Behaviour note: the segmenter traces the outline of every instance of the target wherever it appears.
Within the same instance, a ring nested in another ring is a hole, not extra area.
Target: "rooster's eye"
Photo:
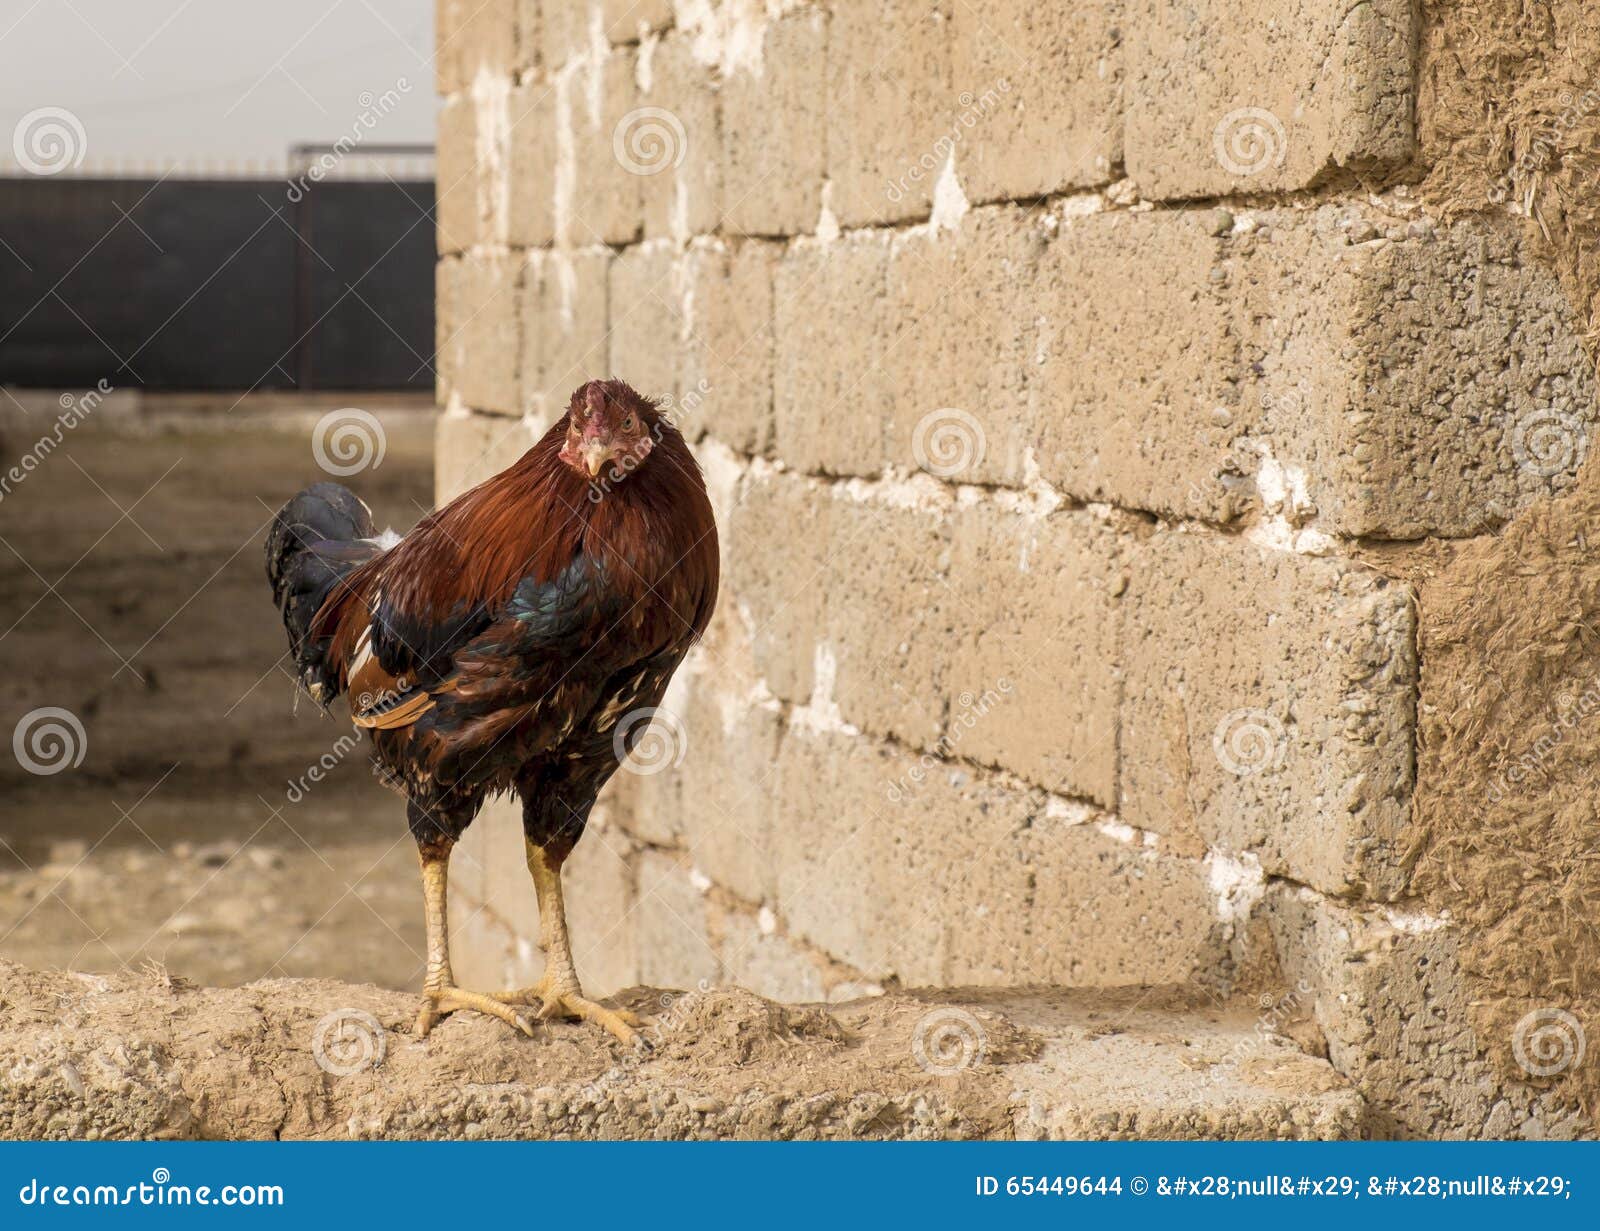
[[[632,431],[635,426],[635,418],[631,413],[624,421],[622,425],[622,430],[626,432]]]

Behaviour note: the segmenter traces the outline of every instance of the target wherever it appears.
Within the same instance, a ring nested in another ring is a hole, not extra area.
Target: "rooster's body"
[[[623,720],[658,705],[673,673],[710,619],[719,585],[715,524],[697,465],[678,432],[646,401],[621,382],[592,382],[575,393],[567,415],[517,463],[429,516],[393,546],[377,536],[365,506],[343,487],[326,482],[305,490],[280,511],[268,541],[268,571],[304,684],[325,704],[344,692],[355,724],[370,731],[381,774],[407,796],[409,826],[421,852],[429,931],[429,966],[420,1031],[454,1008],[479,1008],[527,1029],[510,1004],[538,1004],[542,1017],[563,1013],[591,1019],[628,1040],[631,1018],[583,999],[572,964],[560,891],[560,866],[579,839],[597,794],[649,722]],[[452,985],[445,932],[445,875],[450,850],[490,794],[515,791],[522,804],[528,863],[539,895],[546,973],[536,988],[487,997]]]

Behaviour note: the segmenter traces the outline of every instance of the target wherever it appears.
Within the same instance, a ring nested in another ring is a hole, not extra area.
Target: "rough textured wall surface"
[[[1597,741],[1593,728],[1600,694],[1594,630],[1600,604],[1589,546],[1600,510],[1599,477],[1587,455],[1592,434],[1558,402],[1529,438],[1539,468],[1577,476],[1558,498],[1533,503],[1500,532],[1444,554],[1423,570],[1419,638],[1422,672],[1418,818],[1429,843],[1418,869],[1418,891],[1460,920],[1459,959],[1465,982],[1466,1015],[1497,1078],[1534,1083],[1561,1105],[1581,1109],[1583,1131],[1592,1136],[1600,1103],[1600,1069],[1591,1050],[1600,1013],[1600,942],[1593,924],[1600,880],[1594,855],[1600,822],[1595,803]],[[1600,166],[1600,84],[1593,76],[1594,48],[1600,45],[1600,16],[1589,4],[1427,3],[1420,74],[1421,191],[1447,218],[1486,213],[1517,218],[1527,245],[1557,272],[1592,357],[1600,333],[1600,269],[1594,253],[1600,218],[1593,185]]]
[[[1592,836],[1582,739],[1569,732],[1541,763],[1569,767],[1567,786],[1487,799],[1499,747],[1517,756],[1571,682],[1575,706],[1588,685],[1581,464],[1596,415],[1582,166],[1593,139],[1577,6],[1348,5],[1327,0],[1063,3],[449,0],[440,9],[439,496],[445,498],[509,463],[545,430],[583,379],[615,374],[664,399],[700,457],[722,529],[726,591],[716,620],[657,715],[650,759],[619,772],[569,872],[578,963],[592,984],[737,982],[782,999],[843,999],[894,985],[1051,983],[1095,990],[1181,983],[1220,996],[1250,992],[1362,1089],[1384,1132],[1584,1136],[1594,1064],[1561,1063],[1558,1032],[1593,1017]],[[460,971],[486,983],[531,978],[539,964],[514,815],[494,809],[459,852]]]
[[[1593,72],[1596,45],[1600,45],[1600,11],[1577,0],[1530,3],[1514,0],[1425,0],[1421,51],[1419,125],[1423,186],[1430,200],[1448,212],[1475,212],[1491,205],[1522,216],[1546,243],[1543,250],[1559,272],[1591,342],[1600,326],[1600,260],[1593,241],[1600,230],[1600,202],[1592,189],[1600,166],[1600,84]]]

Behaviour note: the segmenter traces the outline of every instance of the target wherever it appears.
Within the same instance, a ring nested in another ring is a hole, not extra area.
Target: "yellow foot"
[[[599,1026],[626,1045],[649,1044],[633,1029],[644,1023],[639,1015],[627,1010],[607,1008],[585,997],[576,989],[568,991],[551,990],[542,982],[534,986],[514,991],[494,993],[492,998],[503,1005],[537,1005],[539,1020],[549,1020],[560,1017],[587,1021]]]
[[[459,1010],[471,1010],[502,1020],[528,1037],[533,1037],[533,1028],[510,1006],[493,996],[466,991],[453,987],[423,991],[424,1000],[415,1025],[415,1034],[425,1037],[443,1016]]]

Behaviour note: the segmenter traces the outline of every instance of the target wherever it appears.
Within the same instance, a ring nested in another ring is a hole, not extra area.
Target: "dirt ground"
[[[112,978],[31,971],[0,961],[0,1068],[12,1096],[0,1100],[0,1138],[867,1138],[1350,1138],[1364,1131],[1362,1100],[1325,1063],[1255,1029],[1251,1011],[1179,1003],[1166,993],[965,992],[901,993],[834,1006],[784,1006],[733,988],[681,993],[636,987],[615,999],[649,1017],[650,1050],[630,1051],[591,1026],[541,1022],[531,1040],[474,1013],[454,1014],[423,1039],[411,1033],[416,996],[323,980],[271,980],[232,990],[193,988],[157,969]]]
[[[415,861],[398,800],[371,780],[362,749],[339,748],[348,728],[294,695],[284,640],[263,574],[261,544],[270,513],[300,486],[326,477],[311,448],[314,426],[328,410],[369,406],[385,431],[382,464],[343,479],[369,501],[379,519],[404,530],[432,504],[432,410],[427,401],[334,395],[309,401],[280,397],[245,400],[187,395],[109,403],[63,437],[0,501],[0,869],[0,955],[29,965],[111,973],[155,962],[194,982],[233,985],[264,977],[314,975],[408,987],[420,978],[423,945]],[[82,762],[46,776],[25,772],[10,742],[26,715],[46,707],[68,710],[85,731]],[[56,396],[0,396],[0,470],[14,465],[49,433],[61,408]]]

